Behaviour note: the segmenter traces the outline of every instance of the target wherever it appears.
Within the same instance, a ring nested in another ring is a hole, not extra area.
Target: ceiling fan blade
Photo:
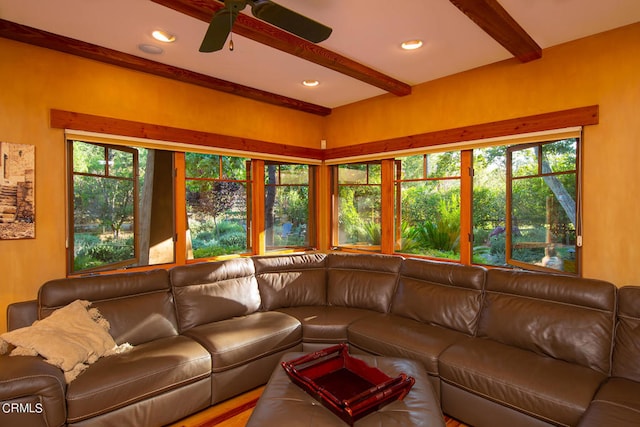
[[[230,10],[225,8],[220,10],[214,14],[199,50],[201,52],[212,52],[217,51],[223,48],[229,34],[238,14],[238,10]]]
[[[307,40],[314,43],[317,43],[327,39],[332,32],[331,28],[300,14],[277,4],[269,0],[257,0],[251,3],[253,15],[258,18]]]

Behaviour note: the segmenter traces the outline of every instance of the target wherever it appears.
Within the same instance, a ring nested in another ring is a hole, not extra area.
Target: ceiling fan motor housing
[[[257,18],[298,36],[313,43],[317,43],[327,39],[332,32],[331,28],[289,9],[279,5],[269,0],[224,0],[225,7],[214,14],[200,48],[200,52],[212,52],[222,49],[228,36],[239,13],[245,8],[247,4],[251,5],[252,14]]]

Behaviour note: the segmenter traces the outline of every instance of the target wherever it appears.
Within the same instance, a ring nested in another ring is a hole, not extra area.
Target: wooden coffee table
[[[402,373],[415,378],[415,383],[407,395],[401,400],[394,401],[356,421],[354,427],[395,427],[417,426],[444,427],[445,423],[440,407],[427,375],[420,362],[405,359],[363,355],[352,355],[394,378]],[[291,381],[282,367],[278,365],[265,388],[247,424],[248,427],[269,427],[348,426],[348,424]],[[283,357],[282,361],[288,361],[302,357],[306,353],[288,353]]]

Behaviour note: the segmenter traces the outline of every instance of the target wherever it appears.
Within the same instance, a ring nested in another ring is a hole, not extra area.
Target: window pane
[[[395,182],[396,198],[396,248],[397,252],[449,259],[459,259],[460,214],[460,151],[403,157],[395,161],[402,170],[401,179]]]
[[[460,215],[460,183],[458,179],[448,180],[430,180],[400,183],[401,194],[401,215],[402,221],[401,230],[402,234],[400,252],[449,259],[459,259]]]
[[[304,185],[309,185],[309,167],[306,165],[281,165],[280,176],[280,184],[287,185],[293,185],[297,184]]]
[[[368,171],[367,164],[348,164],[344,165],[338,165],[338,184],[367,184],[367,175]]]
[[[539,173],[511,177],[511,188],[512,208],[511,215],[513,227],[511,262],[531,264],[541,267],[575,273],[579,271],[576,253],[578,249],[577,242],[577,161],[578,139],[570,139],[537,144],[537,150],[542,153]],[[519,156],[520,152],[513,152],[514,157]]]
[[[377,163],[352,164],[338,165],[338,191],[334,213],[337,217],[338,226],[337,235],[334,235],[334,245],[341,245],[356,246],[379,251],[381,242],[381,226],[380,222],[381,210],[381,165]]]
[[[524,149],[520,149],[512,151],[512,177],[534,176],[539,174],[538,159],[538,145]]]
[[[105,148],[99,145],[91,144],[78,141],[73,141],[73,171],[79,173],[85,173],[99,175],[105,175],[105,163]]]
[[[226,179],[241,180],[247,180],[247,172],[249,169],[248,165],[251,159],[236,157],[222,156],[222,178]]]
[[[106,265],[122,263],[135,257],[134,220],[134,181],[78,175],[74,177],[74,271],[98,268]]]
[[[369,164],[368,167],[368,183],[371,184],[381,184],[382,179],[381,176],[381,165],[379,164]]]
[[[108,150],[108,170],[110,176],[132,178],[134,174],[133,153],[110,148]]]
[[[89,270],[104,270],[108,269],[169,263],[175,261],[174,242],[175,231],[174,224],[173,169],[173,152],[132,147],[119,147],[69,140],[68,145],[73,155],[74,170],[69,181],[70,192],[73,196],[71,202],[70,228],[72,237],[69,247],[69,273]]]
[[[185,153],[186,171],[193,175],[187,175],[186,186],[186,205],[188,224],[188,259],[212,257],[229,254],[245,253],[250,251],[250,243],[248,193],[250,182],[245,180],[250,164],[245,158],[204,154]],[[220,164],[222,164],[222,178],[219,177]]]
[[[266,229],[267,235],[271,231],[273,238],[271,242],[267,240],[267,246],[309,246],[307,232],[307,228],[309,211],[308,186],[291,186],[283,187],[279,186],[274,188],[275,192],[275,202],[273,208],[275,212],[273,226]]]
[[[248,251],[247,230],[247,192],[246,183],[221,181],[193,181],[187,183],[187,208],[188,224],[191,241],[192,253],[188,258],[205,258],[228,254],[244,253]]]
[[[401,180],[421,179],[425,178],[425,167],[426,155],[416,155],[402,158],[400,163],[401,171]]]
[[[220,173],[219,156],[210,154],[192,153],[185,153],[186,169],[186,178],[208,178],[212,179],[216,178],[220,178]]]
[[[548,144],[543,144],[542,149],[543,173],[570,171],[576,170],[577,139],[567,139]]]
[[[265,169],[265,233],[266,245],[268,250],[286,247],[308,247],[312,245],[309,239],[310,215],[309,180],[310,167],[306,165],[292,164],[266,164]]]
[[[473,232],[474,236],[473,249],[473,262],[478,264],[495,265],[506,265],[506,235],[505,230],[506,222],[506,147],[492,147],[473,150],[473,167],[474,171],[473,180]]]
[[[557,176],[549,176],[514,180],[512,187],[513,200],[512,219],[514,227],[512,258],[518,261],[570,272],[576,272],[575,257],[576,245],[575,174],[566,174]]]
[[[431,154],[427,155],[427,178],[439,178],[456,176],[460,176],[460,151],[453,152],[448,152]]]

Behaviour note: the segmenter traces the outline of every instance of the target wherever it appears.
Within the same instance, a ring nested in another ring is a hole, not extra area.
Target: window
[[[335,248],[447,258],[469,263],[580,273],[581,231],[580,184],[580,151],[582,126],[598,124],[597,105],[517,119],[517,129],[531,129],[527,134],[509,135],[514,119],[473,126],[472,133],[466,128],[431,132],[414,137],[398,138],[398,147],[385,142],[384,147],[415,152],[423,146],[424,153],[394,159],[377,143],[343,151],[356,157],[327,157],[330,168],[284,163],[292,151],[264,141],[265,154],[256,154],[256,160],[224,155],[226,148],[197,148],[201,153],[184,152],[186,142],[198,147],[202,142],[202,133],[180,129],[181,144],[146,140],[147,134],[138,128],[140,145],[177,150],[147,149],[121,142],[126,138],[94,135],[93,130],[111,126],[116,131],[129,124],[114,119],[82,117],[86,128],[68,136],[68,270],[71,274],[167,263],[184,263],[186,259],[204,259],[218,256],[315,247],[317,237],[322,249]],[[56,127],[75,118],[75,114],[52,110],[51,118]],[[321,230],[314,219],[318,212],[331,230]],[[465,140],[456,143],[450,139],[458,130]],[[468,141],[470,136],[494,135],[489,139]],[[313,203],[326,195],[332,198],[318,207]],[[443,144],[461,151],[433,152],[446,149]],[[229,137],[241,146],[244,139]],[[305,157],[303,149],[296,158]],[[175,201],[174,190],[181,196]]]
[[[68,272],[72,273],[174,262],[173,179],[173,157],[169,152],[72,140],[67,142],[70,169],[69,190],[70,220],[69,258]],[[159,206],[167,209],[152,209]]]
[[[506,266],[506,188],[507,173],[506,166],[507,146],[498,146],[477,149],[473,149],[473,237],[473,263],[498,266]]]
[[[314,167],[302,164],[286,164],[265,162],[265,234],[267,250],[275,250],[287,248],[311,247],[315,245],[315,226]]]
[[[474,150],[473,214],[474,234],[473,262],[491,265],[511,265],[523,268],[554,271],[559,270],[576,275],[579,271],[579,202],[578,178],[579,138],[570,138],[558,140],[508,146],[491,147]]]
[[[334,220],[333,241],[333,246],[348,246],[362,249],[379,251],[381,242],[381,166],[379,162],[372,163],[360,163],[337,165],[333,167],[334,197],[333,216]]]
[[[222,255],[247,253],[251,251],[251,160],[246,158],[196,153],[185,153],[186,201],[186,208],[188,224],[187,259],[196,259],[213,257]]]
[[[395,182],[395,215],[396,252],[448,259],[460,259],[460,172],[461,168],[460,151],[418,155],[401,158],[396,161]]]
[[[537,267],[574,273],[579,272],[576,253],[579,247],[577,238],[578,220],[578,138],[567,139],[512,147],[508,149],[507,164],[508,176],[507,187],[509,214],[507,218],[507,228],[511,229],[507,243],[508,263],[528,268]]]
[[[122,145],[120,140],[89,136],[87,142],[74,135],[67,140],[68,157],[69,251],[68,273],[74,274],[207,259],[223,256],[288,249],[303,250],[315,247],[317,235],[316,216],[316,166],[267,161],[208,153],[178,152]],[[262,223],[262,213],[256,216],[253,205],[263,207],[252,198],[265,196],[264,213],[268,246],[254,245],[253,225]],[[255,183],[252,178],[255,168],[264,168],[265,181]],[[179,222],[175,221],[176,207],[183,208]],[[175,196],[176,187],[184,198],[177,202]],[[174,182],[176,176],[185,177],[178,183]]]

